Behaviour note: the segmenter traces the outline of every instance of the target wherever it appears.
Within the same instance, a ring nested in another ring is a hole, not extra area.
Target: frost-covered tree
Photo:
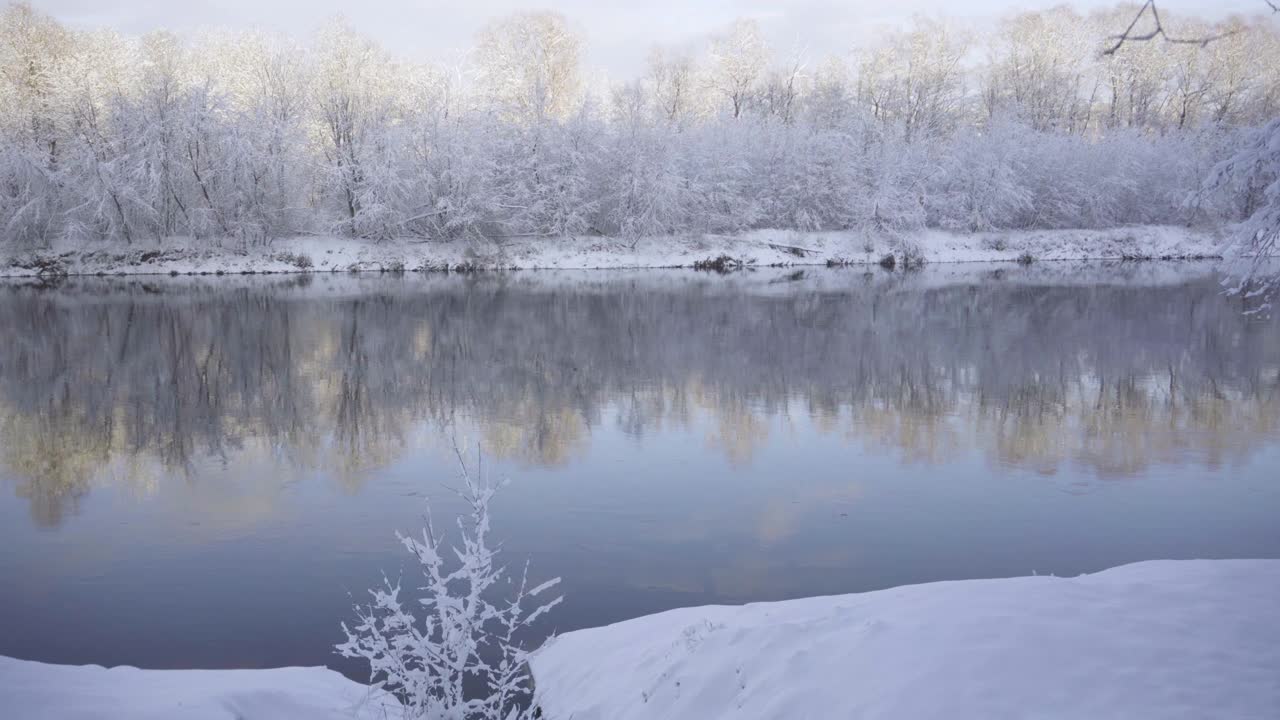
[[[230,126],[227,162],[233,196],[228,203],[235,216],[230,222],[243,239],[264,240],[312,228],[317,218],[307,210],[308,195],[314,174],[308,155],[307,134],[314,70],[304,48],[289,39],[252,33],[208,38],[197,49],[197,64],[209,73],[201,82],[216,96],[223,98]]]
[[[404,119],[401,138],[408,153],[401,159],[400,170],[405,173],[409,203],[408,216],[403,219],[403,232],[419,236],[446,239],[491,235],[497,233],[492,223],[498,214],[498,200],[492,191],[492,183],[496,170],[495,139],[504,127],[491,116],[478,116],[460,112],[456,76],[430,68],[419,68],[414,78],[408,106],[418,110]]]
[[[479,34],[475,55],[482,95],[486,101],[518,121],[534,123],[566,118],[576,110],[581,89],[579,58],[581,42],[562,15],[551,12],[527,12],[512,15],[487,25]]]
[[[1215,166],[1203,186],[1209,194],[1224,194],[1238,199],[1240,221],[1234,228],[1235,253],[1251,262],[1233,291],[1247,297],[1262,298],[1253,311],[1269,311],[1271,299],[1280,285],[1280,275],[1271,264],[1280,234],[1280,120],[1272,119],[1263,126],[1245,133],[1247,139],[1232,155]],[[1244,29],[1235,24],[1210,33],[1202,29],[1198,34],[1171,34],[1155,0],[1146,0],[1123,32],[1115,36],[1104,54],[1114,55],[1128,47],[1159,39],[1170,45],[1189,45],[1207,48],[1212,45],[1227,46],[1225,69],[1227,80],[1218,82],[1218,91],[1224,95],[1219,102],[1218,120],[1223,119],[1237,89],[1235,69],[1246,62],[1242,54],[1229,52],[1231,41],[1241,35]],[[1271,0],[1263,0],[1273,14],[1280,14],[1280,6]],[[1266,78],[1275,72],[1273,62],[1262,66]],[[1269,40],[1253,47],[1263,48],[1274,44],[1275,34]],[[1264,94],[1263,103],[1274,102],[1274,92]]]
[[[909,31],[888,37],[873,49],[863,53],[858,74],[858,100],[876,120],[894,127],[908,141],[920,136],[931,136],[946,132],[957,125],[964,110],[965,80],[960,63],[967,50],[968,40],[942,22],[920,19]]]
[[[679,93],[658,102],[661,121],[649,123],[650,100],[643,84],[634,83],[615,91],[613,101],[613,123],[617,129],[602,158],[610,170],[604,177],[596,227],[606,233],[622,237],[634,246],[643,236],[673,233],[683,226],[683,210],[687,197],[684,179],[678,166],[676,123],[680,121]],[[662,92],[660,83],[654,92]],[[676,110],[674,115],[668,113],[669,108]]]
[[[405,709],[405,717],[427,720],[523,720],[540,716],[532,705],[532,681],[527,662],[530,651],[520,647],[520,633],[560,602],[561,598],[540,599],[558,584],[558,578],[531,587],[528,583],[528,567],[515,574],[499,563],[499,552],[491,540],[490,504],[496,490],[481,477],[474,477],[459,452],[462,486],[458,492],[468,507],[468,514],[457,521],[458,539],[451,545],[443,529],[436,528],[429,518],[420,537],[397,535],[401,543],[420,565],[422,586],[405,590],[401,579],[371,591],[371,604],[357,607],[357,623],[342,626],[347,639],[336,648],[345,657],[368,661],[372,685],[396,696]]]
[[[711,66],[709,81],[711,89],[726,100],[731,117],[738,119],[747,108],[757,91],[757,85],[769,62],[769,50],[758,25],[754,20],[741,19],[734,22],[722,33],[713,39],[711,49]]]
[[[1206,184],[1211,192],[1226,193],[1241,200],[1239,215],[1243,218],[1234,229],[1237,253],[1251,264],[1240,275],[1242,281],[1236,290],[1265,298],[1259,309],[1269,309],[1271,300],[1280,284],[1280,275],[1271,264],[1280,249],[1280,117],[1252,133],[1239,150],[1214,168]]]
[[[1035,140],[1035,134],[1019,123],[1006,121],[989,124],[983,131],[968,129],[960,131],[950,144],[950,150],[942,161],[943,172],[932,200],[933,217],[929,218],[930,223],[952,230],[972,232],[1020,226],[1026,220],[1035,200],[1027,178],[1029,157],[1022,150],[1023,143]]]
[[[857,114],[853,97],[854,88],[849,67],[840,58],[830,57],[817,66],[807,92],[801,98],[801,110],[805,123],[819,130],[834,131],[847,125]]]
[[[0,17],[0,76],[3,80],[4,118],[9,141],[20,140],[42,151],[44,163],[51,168],[57,166],[59,134],[65,129],[65,117],[59,104],[60,85],[66,80],[66,63],[73,49],[74,37],[51,18],[35,11],[28,3],[11,4]]]
[[[807,79],[803,72],[803,63],[797,58],[785,66],[771,70],[766,76],[758,96],[758,104],[763,115],[788,125],[794,122],[800,109],[800,97]]]
[[[386,165],[386,146],[393,110],[389,91],[397,70],[390,59],[369,39],[356,32],[340,19],[326,27],[319,36],[316,57],[315,107],[324,138],[321,142],[328,165],[323,184],[335,198],[343,216],[339,226],[354,235],[384,238],[395,234],[397,226],[395,195],[398,189],[398,177]]]
[[[11,4],[0,16],[0,118],[4,143],[0,150],[0,226],[11,241],[22,247],[47,244],[58,229],[60,211],[60,156],[66,152],[65,143],[59,148],[67,130],[65,95],[66,66],[74,43],[74,37],[50,18],[34,11],[29,4]]]
[[[694,59],[689,55],[670,49],[655,47],[650,52],[646,77],[647,90],[655,109],[655,117],[679,125],[691,120],[698,113],[700,104],[697,92],[697,69]]]
[[[1043,12],[1024,12],[1007,19],[1001,25],[989,47],[983,94],[984,109],[989,118],[1013,115],[1040,131],[1059,130],[1070,132],[1084,132],[1088,129],[1094,106],[1100,101],[1101,82],[1095,71],[1094,35],[1087,20],[1068,8],[1061,7]]]

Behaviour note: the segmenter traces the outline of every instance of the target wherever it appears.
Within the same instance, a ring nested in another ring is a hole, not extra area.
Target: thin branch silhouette
[[[1105,56],[1113,55],[1129,42],[1144,42],[1160,38],[1167,42],[1177,44],[1190,44],[1205,47],[1210,43],[1239,33],[1241,29],[1233,29],[1212,35],[1192,38],[1171,36],[1166,30],[1161,19],[1155,0],[1146,0],[1125,31],[1109,38],[1115,42],[1102,51]],[[1149,15],[1154,25],[1150,30],[1140,34],[1135,34],[1135,29],[1145,16]],[[1275,3],[1279,0],[1262,0],[1275,12],[1280,12],[1280,6]]]

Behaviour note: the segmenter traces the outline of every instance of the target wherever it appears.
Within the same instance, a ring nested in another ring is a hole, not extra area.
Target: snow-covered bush
[[[868,129],[860,140],[860,152],[853,161],[857,179],[851,190],[852,221],[857,226],[868,228],[877,232],[894,233],[920,229],[926,225],[927,183],[930,175],[937,172],[929,145],[923,142],[907,143],[901,139]]]
[[[1240,202],[1239,214],[1245,218],[1235,226],[1232,232],[1237,256],[1249,264],[1239,273],[1241,280],[1235,289],[1250,296],[1264,298],[1256,310],[1270,309],[1270,301],[1280,286],[1280,278],[1272,271],[1270,262],[1280,250],[1280,117],[1254,132],[1238,152],[1215,167],[1207,182],[1208,191],[1228,194]]]
[[[58,227],[60,218],[56,174],[16,146],[0,146],[0,233],[9,240],[12,248],[24,250],[48,245]]]
[[[368,660],[372,684],[397,696],[406,709],[406,717],[428,720],[521,720],[536,717],[531,700],[531,678],[526,660],[530,652],[520,647],[518,633],[558,604],[561,598],[538,599],[559,583],[557,578],[529,588],[526,567],[516,576],[498,562],[499,551],[491,544],[489,507],[496,489],[471,473],[459,451],[462,486],[458,492],[469,508],[469,514],[457,519],[458,541],[451,545],[429,519],[420,537],[397,535],[402,545],[418,560],[424,581],[416,597],[405,591],[400,580],[370,591],[372,603],[356,607],[358,622],[352,627],[342,624],[347,640],[336,647],[344,657]]]
[[[1020,151],[1031,133],[1027,127],[1015,122],[990,123],[984,130],[970,128],[957,133],[950,144],[950,151],[941,160],[942,172],[936,182],[938,186],[930,195],[930,224],[954,231],[973,232],[1015,227],[1033,205],[1035,199],[1026,183],[1026,153]]]
[[[671,123],[648,123],[648,99],[645,89],[637,83],[614,92],[613,124],[616,130],[607,141],[600,160],[612,171],[604,174],[594,227],[600,232],[621,237],[634,245],[642,236],[674,233],[683,222],[684,179],[679,172],[676,153],[676,127]]]
[[[748,189],[755,183],[757,187],[761,178],[755,177],[747,150],[756,137],[750,123],[722,120],[716,124],[700,126],[681,134],[684,145],[680,154],[682,161],[681,175],[685,178],[686,205],[682,220],[683,230],[698,232],[734,232],[755,226],[760,219],[761,209],[758,200]]]

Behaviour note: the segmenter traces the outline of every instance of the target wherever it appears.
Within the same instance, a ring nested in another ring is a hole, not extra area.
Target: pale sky
[[[873,40],[878,29],[907,22],[914,13],[985,22],[1020,9],[1046,8],[1065,3],[1061,0],[703,0],[545,0],[533,3],[508,0],[471,0],[455,3],[432,0],[175,0],[30,0],[33,6],[76,28],[109,27],[132,35],[162,28],[184,33],[206,28],[259,29],[281,32],[304,38],[331,17],[341,13],[355,27],[398,55],[418,60],[455,58],[471,46],[475,33],[488,20],[516,10],[547,9],[561,12],[587,39],[584,63],[623,79],[640,73],[650,46],[655,43],[676,44],[700,40],[738,17],[756,17],[774,48],[788,52],[800,50],[810,59],[847,51],[859,43]],[[1266,8],[1261,0],[1160,0],[1160,7],[1167,13],[1190,13],[1216,19],[1235,13],[1253,14]],[[1110,0],[1077,0],[1067,3],[1083,9],[1114,5]]]

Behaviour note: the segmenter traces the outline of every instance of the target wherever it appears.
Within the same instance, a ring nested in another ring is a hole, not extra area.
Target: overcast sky
[[[477,30],[489,19],[517,10],[549,9],[561,12],[587,38],[586,63],[619,78],[638,74],[651,44],[677,44],[701,39],[739,16],[757,17],[772,44],[779,49],[802,49],[809,58],[843,52],[874,37],[878,28],[905,23],[913,14],[940,15],[983,23],[1018,9],[1045,8],[1064,3],[1060,0],[688,0],[545,0],[539,4],[509,0],[466,0],[457,3],[434,0],[100,0],[31,0],[33,6],[76,28],[109,27],[132,35],[163,28],[184,33],[204,28],[259,28],[304,37],[337,13],[396,54],[417,59],[442,59],[458,56],[468,48]],[[1189,12],[1216,19],[1233,13],[1253,13],[1265,8],[1261,0],[1160,0],[1166,12]],[[1113,5],[1101,0],[1075,0],[1074,5],[1084,8]]]

